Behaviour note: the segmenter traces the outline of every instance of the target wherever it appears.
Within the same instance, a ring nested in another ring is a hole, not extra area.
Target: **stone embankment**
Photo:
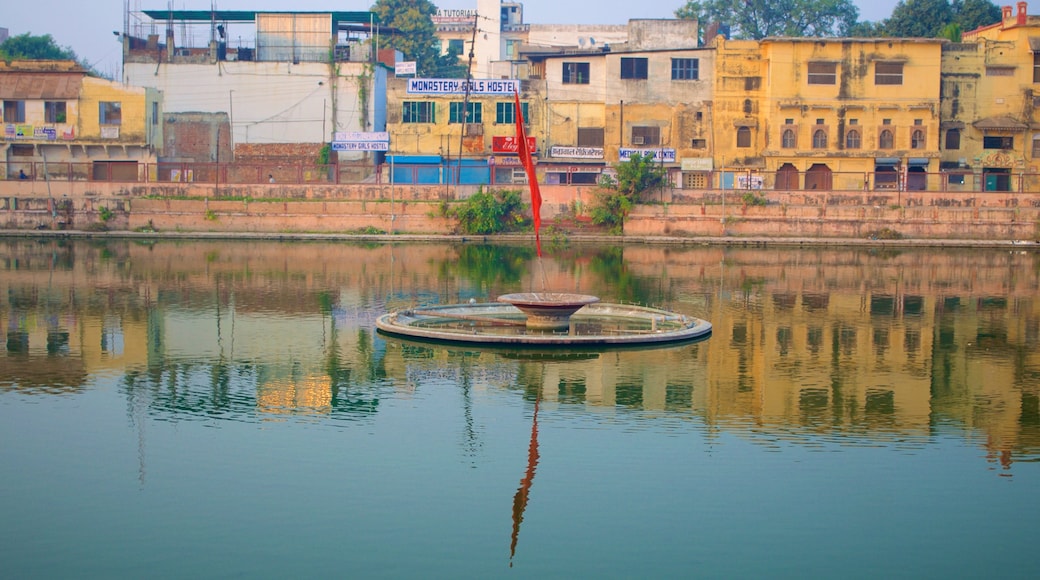
[[[220,187],[192,184],[130,184],[96,183],[54,184],[48,189],[38,183],[0,182],[0,228],[11,231],[126,231],[218,235],[223,233],[292,235],[329,234],[451,235],[456,224],[444,215],[445,206],[461,201],[477,191],[477,187],[389,185],[261,185]],[[1040,238],[1040,193],[982,192],[831,192],[769,191],[757,192],[668,190],[633,209],[625,224],[625,238],[663,238],[679,241],[702,238],[827,240],[876,239],[1037,242]],[[596,197],[592,187],[543,186],[542,220],[546,229],[587,214]],[[565,226],[546,231],[571,231]]]

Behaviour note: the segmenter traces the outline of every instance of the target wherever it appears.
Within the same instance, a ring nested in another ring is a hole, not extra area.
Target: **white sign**
[[[399,62],[395,63],[395,75],[399,76],[404,75],[412,74],[412,75],[416,74],[417,70],[417,66],[416,61],[407,61],[403,62]]]
[[[366,142],[389,141],[389,132],[335,132],[333,141],[342,142]]]
[[[682,158],[680,161],[682,171],[713,171],[713,160],[710,158]]]
[[[737,175],[736,177],[737,189],[762,189],[764,185],[764,180],[762,176],[758,175]]]
[[[652,154],[654,160],[660,162],[667,162],[674,163],[676,160],[676,153],[675,149],[645,149],[619,148],[619,159],[623,161],[628,160],[633,154],[637,154],[644,156],[648,154]]]
[[[330,145],[333,151],[389,151],[389,143],[384,141],[377,142],[373,141],[365,142],[354,142],[335,141]]]
[[[428,79],[412,78],[408,80],[407,94],[465,94],[468,82],[468,92],[472,94],[509,95],[519,92],[521,83],[515,79],[473,79],[468,81],[464,79]]]
[[[586,159],[604,159],[604,149],[591,147],[571,147],[555,146],[550,148],[549,155],[551,157],[581,158]]]

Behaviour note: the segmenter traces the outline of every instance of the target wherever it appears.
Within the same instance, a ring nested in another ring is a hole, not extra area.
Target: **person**
[[[274,180],[273,174],[269,174],[269,183],[275,183],[275,178]]]
[[[19,179],[24,180],[25,180],[29,179],[28,175],[25,173],[23,169],[19,169]]]

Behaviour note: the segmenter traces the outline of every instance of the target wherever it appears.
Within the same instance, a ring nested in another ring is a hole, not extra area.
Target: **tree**
[[[952,7],[955,14],[955,23],[959,25],[962,31],[970,31],[985,26],[1000,22],[1002,16],[1000,7],[988,0],[954,0]]]
[[[890,18],[885,21],[885,35],[893,37],[917,38],[933,38],[938,37],[946,25],[954,21],[954,10],[947,0],[900,0],[894,9]]]
[[[733,38],[756,39],[778,36],[795,37],[813,37],[846,36],[857,21],[859,12],[852,0],[688,0],[685,5],[676,10],[675,14],[677,18],[698,20],[702,27],[712,21],[730,25]]]
[[[78,61],[78,57],[71,48],[59,46],[49,34],[34,36],[28,33],[10,37],[0,45],[0,58],[7,60],[21,59],[30,60],[71,60]]]
[[[628,160],[615,164],[616,178],[605,174],[599,183],[600,189],[597,195],[597,205],[592,208],[592,220],[596,225],[607,225],[611,233],[618,234],[623,232],[624,221],[634,204],[639,201],[643,193],[663,186],[667,180],[667,170],[659,163],[655,163],[654,153],[636,154],[630,156]]]
[[[389,36],[384,45],[401,51],[406,60],[416,61],[418,76],[439,76],[443,73],[450,73],[457,64],[458,58],[446,58],[440,54],[439,43],[432,17],[437,11],[437,7],[429,0],[377,0],[370,10],[378,16],[381,25],[396,29],[396,33]]]

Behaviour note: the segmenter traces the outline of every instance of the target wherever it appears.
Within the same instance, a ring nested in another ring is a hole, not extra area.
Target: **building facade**
[[[162,146],[162,95],[157,90],[126,86],[119,83],[91,77],[74,61],[14,61],[10,64],[0,63],[0,98],[3,108],[4,133],[0,141],[5,179],[71,180],[104,180],[135,181],[143,178],[142,169],[154,161]]]

